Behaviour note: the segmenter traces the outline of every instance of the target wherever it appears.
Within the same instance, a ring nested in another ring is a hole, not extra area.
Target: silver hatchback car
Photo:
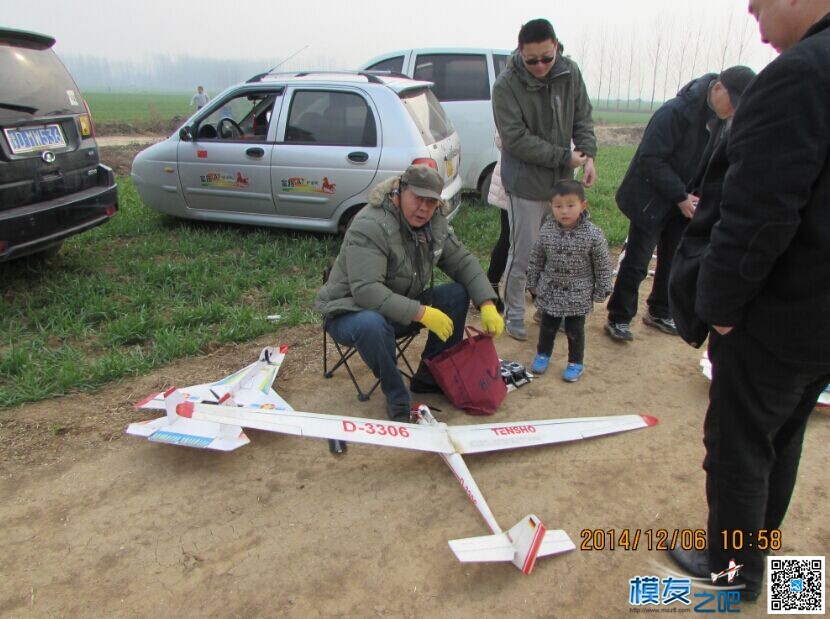
[[[370,187],[416,163],[432,165],[443,175],[445,183],[442,196],[454,213],[459,203],[462,181],[459,172],[460,154],[459,137],[431,89],[431,83],[365,72],[311,72],[284,74],[262,74],[224,91],[198,112],[173,136],[140,152],[133,162],[132,179],[144,203],[157,211],[184,218],[311,230],[334,233],[342,230],[365,203]]]

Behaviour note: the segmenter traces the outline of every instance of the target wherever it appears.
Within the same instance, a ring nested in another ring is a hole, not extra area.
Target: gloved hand
[[[423,316],[419,321],[438,337],[443,342],[447,341],[452,334],[454,329],[453,321],[450,317],[440,310],[430,306],[425,306]]]
[[[494,304],[488,304],[482,305],[480,309],[482,326],[485,332],[497,337],[503,333],[504,329],[504,321]]]

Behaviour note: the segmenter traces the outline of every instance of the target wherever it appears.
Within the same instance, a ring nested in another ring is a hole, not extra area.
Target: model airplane
[[[178,390],[172,388],[166,392],[153,394],[136,404],[137,408],[159,409],[166,410],[166,416],[151,420],[130,424],[126,430],[128,434],[147,438],[151,441],[184,446],[230,451],[251,442],[238,424],[214,424],[185,419],[175,414],[175,404],[186,401],[255,408],[263,413],[294,410],[271,388],[287,351],[286,345],[278,348],[267,347],[262,350],[257,361],[242,369],[216,382],[197,385]]]
[[[712,376],[712,364],[708,357],[708,351],[704,350],[700,363],[701,371],[707,379],[711,380]],[[829,384],[819,396],[816,405],[820,407],[830,407],[830,386]]]
[[[536,516],[528,515],[506,532],[501,529],[460,454],[482,452],[563,442],[647,427],[657,423],[653,417],[637,415],[515,422],[451,427],[436,421],[425,405],[413,412],[412,424],[333,415],[295,412],[271,387],[288,348],[263,349],[256,362],[219,381],[151,395],[138,403],[137,407],[166,410],[165,417],[129,425],[126,433],[174,445],[230,451],[250,442],[242,428],[251,428],[300,436],[328,438],[333,451],[343,451],[346,441],[406,448],[438,453],[452,470],[467,495],[478,509],[493,535],[449,541],[450,546],[460,561],[511,561],[526,574],[530,574],[537,558],[571,550],[576,547],[563,530],[547,530]]]
[[[728,568],[718,573],[711,572],[711,580],[714,584],[720,577],[725,576],[727,577],[727,582],[732,583],[734,579],[738,574],[743,565],[736,565],[734,559],[729,561]]]
[[[481,514],[491,531],[491,535],[450,541],[449,545],[461,562],[512,561],[524,574],[530,574],[537,558],[571,550],[576,547],[564,530],[546,530],[536,515],[527,515],[508,531],[501,529],[462,457],[466,453],[475,453],[564,442],[648,427],[657,424],[656,418],[644,415],[633,415],[452,426],[437,422],[427,407],[422,405],[413,412],[413,424],[334,415],[281,410],[277,412],[187,401],[174,391],[166,395],[168,413],[192,422],[212,424],[219,428],[241,427],[306,437],[313,437],[434,452],[441,456],[453,472],[467,495]]]

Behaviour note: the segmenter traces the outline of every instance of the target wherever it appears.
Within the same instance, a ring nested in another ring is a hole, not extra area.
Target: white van
[[[433,91],[441,103],[460,137],[461,145],[461,172],[463,188],[478,191],[484,196],[488,194],[491,175],[497,159],[497,151],[494,140],[495,128],[491,103],[492,86],[496,78],[505,67],[511,54],[511,50],[478,48],[424,48],[403,50],[377,56],[360,68],[364,70],[387,71],[434,83]]]

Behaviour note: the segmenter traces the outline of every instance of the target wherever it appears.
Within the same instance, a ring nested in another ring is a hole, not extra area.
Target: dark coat
[[[710,245],[702,259],[695,312],[710,325],[743,327],[775,356],[785,362],[813,370],[830,371],[830,13],[809,29],[804,38],[769,64],[746,89],[732,123],[726,154],[729,166],[724,180],[719,220],[712,230]]]
[[[702,256],[708,248],[712,229],[720,218],[720,205],[723,183],[729,164],[726,156],[728,133],[717,144],[705,170],[694,183],[694,193],[699,196],[700,200],[693,217],[685,229],[673,259],[668,287],[670,311],[680,335],[686,342],[696,348],[701,346],[708,336],[709,326],[695,313],[695,305],[697,294],[697,284]]]
[[[663,104],[653,115],[616,195],[616,200],[620,209],[630,220],[655,229],[659,226],[667,213],[687,198],[687,186],[694,176],[710,137],[707,123],[717,118],[708,103],[709,86],[718,75],[711,73],[691,81],[681,89],[676,97]],[[716,121],[714,125],[716,130],[720,130],[720,122]]]

